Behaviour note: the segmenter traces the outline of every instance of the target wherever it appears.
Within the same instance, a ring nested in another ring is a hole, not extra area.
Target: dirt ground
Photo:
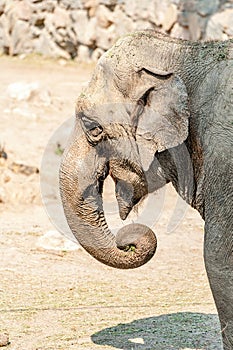
[[[6,349],[13,350],[50,350],[89,349],[162,350],[179,349],[222,350],[217,315],[204,267],[202,248],[203,242],[203,223],[198,213],[188,207],[184,217],[173,231],[168,233],[168,225],[174,213],[177,196],[173,189],[168,185],[166,192],[161,192],[154,197],[155,205],[164,198],[164,204],[160,206],[160,213],[152,224],[158,239],[158,248],[155,256],[148,264],[135,270],[125,271],[116,270],[102,265],[81,249],[71,250],[62,248],[58,250],[43,247],[39,242],[46,232],[55,230],[48,218],[42,205],[40,193],[40,175],[35,170],[40,167],[44,148],[56,129],[73,114],[75,100],[83,87],[89,79],[93,68],[60,61],[43,60],[39,57],[17,58],[0,57],[1,80],[0,91],[1,125],[0,130],[0,144],[4,144],[8,159],[0,158],[0,334],[8,333],[10,342]],[[9,89],[10,84],[23,81],[29,83],[39,82],[39,92],[27,98],[18,96],[14,97]],[[153,205],[149,205],[148,221],[153,210]],[[31,175],[27,175],[27,169],[18,164],[28,165]],[[59,148],[53,153],[59,153]]]

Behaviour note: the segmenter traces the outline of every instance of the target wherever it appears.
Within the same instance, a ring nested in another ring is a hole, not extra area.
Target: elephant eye
[[[90,134],[95,137],[99,136],[103,131],[103,128],[99,125],[97,126],[96,126],[93,128],[89,130]]]

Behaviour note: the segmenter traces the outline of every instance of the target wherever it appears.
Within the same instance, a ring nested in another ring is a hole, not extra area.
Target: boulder
[[[50,34],[45,30],[47,29],[43,29],[40,36],[38,40],[35,44],[35,52],[39,53],[45,56],[52,57],[58,57],[66,59],[70,59],[70,54],[64,50],[62,49],[57,45],[55,43],[53,39]]]
[[[72,16],[73,24],[72,26],[75,33],[77,37],[77,41],[81,44],[83,45],[92,46],[94,43],[96,39],[96,33],[97,21],[94,17],[89,20],[87,14],[88,13],[84,10],[79,10],[75,11],[72,11]]]
[[[102,5],[101,5],[97,7],[95,14],[97,21],[98,26],[99,26],[103,28],[108,28],[113,22],[113,15],[112,11],[109,10],[106,6]]]
[[[128,17],[133,20],[143,19],[152,20],[152,22],[154,22],[155,12],[155,1],[147,0],[142,1],[140,0],[130,1],[132,0],[126,0],[122,3],[125,5],[117,5],[115,9],[124,6],[124,9],[127,16]]]
[[[33,26],[38,27],[42,29],[44,27],[45,23],[46,13],[44,12],[40,12],[42,13],[35,13],[31,16],[30,20],[30,24]]]
[[[6,333],[0,333],[0,347],[4,347],[10,344],[9,337],[10,336]],[[0,197],[0,201],[1,203],[1,199]]]
[[[37,3],[33,4],[33,11],[37,13],[43,13],[41,12],[49,13],[53,12],[55,8],[56,4],[56,1],[52,0],[48,0],[44,1],[40,1]]]
[[[117,33],[116,28],[114,24],[112,24],[109,28],[105,29],[98,27],[96,29],[96,46],[104,50],[108,50],[115,42],[118,36],[117,37],[116,31]]]
[[[134,24],[135,31],[136,30],[141,30],[150,29],[154,29],[154,25],[150,22],[145,20],[136,20]]]
[[[168,21],[168,17],[171,17],[170,19],[170,23],[172,21],[172,16],[174,16],[175,15],[174,10],[174,8],[171,8],[171,2],[170,0],[158,1],[160,0],[155,0],[154,3],[154,7],[153,12],[150,13],[150,17],[149,18],[156,26],[164,28],[163,27],[165,21]]]
[[[194,12],[195,13],[190,13],[188,19],[190,35],[191,40],[199,40],[201,36],[201,29],[200,25],[199,18],[198,14]]]
[[[53,33],[55,30],[53,18],[54,18],[54,14],[52,13],[48,13],[45,18],[45,19],[44,23],[45,27],[49,33]]]
[[[6,12],[9,17],[11,17],[11,20],[14,21],[20,20],[29,21],[32,15],[33,11],[33,9],[29,2],[25,0],[23,0],[19,2],[10,3],[9,1],[9,5],[8,9],[6,6]]]
[[[96,62],[98,61],[101,56],[105,53],[105,50],[104,50],[100,48],[96,48],[93,52],[91,56],[91,61]]]
[[[164,31],[169,31],[172,27],[177,21],[178,12],[177,7],[175,4],[170,4],[170,5],[167,10],[164,17],[162,27]]]
[[[4,13],[0,18],[0,23],[1,35],[3,46],[3,47],[7,48],[7,47],[9,48],[11,40],[9,26],[9,22],[7,17]]]
[[[206,39],[217,40],[226,40],[229,36],[233,36],[233,8],[228,8],[230,9],[227,9],[222,12],[214,14],[209,20],[207,24],[207,26],[205,36]]]
[[[71,21],[69,12],[64,9],[57,7],[56,6],[53,16],[53,21],[55,28],[65,28],[70,26],[71,25]]]
[[[87,9],[94,8],[98,6],[99,4],[99,0],[84,0],[84,8]]]
[[[6,2],[5,0],[0,0],[0,16],[4,13]]]
[[[22,53],[28,53],[32,50],[30,50],[31,45],[30,40],[32,37],[29,22],[18,20],[15,24],[12,31],[11,35],[10,50],[10,55],[16,55]]]
[[[37,82],[28,83],[24,81],[16,81],[18,82],[11,83],[7,88],[6,93],[10,98],[15,100],[18,101],[29,101],[32,96],[32,95],[36,94],[37,91],[39,91],[39,83]]]
[[[190,33],[188,29],[189,28],[181,27],[179,23],[175,23],[175,24],[172,29],[170,35],[172,36],[170,37],[176,38],[188,40],[190,40]]]
[[[133,19],[126,15],[126,14],[123,10],[123,8],[119,5],[117,5],[114,11],[113,16],[113,23],[115,27],[115,34],[114,39],[126,34],[135,30],[135,23],[133,20]]]
[[[77,58],[78,62],[81,62],[90,63],[91,59],[90,50],[87,46],[83,45],[80,45],[78,48],[77,54]]]
[[[60,0],[59,5],[61,6],[67,10],[83,9],[83,2],[80,0]]]
[[[54,230],[49,230],[51,231],[48,231],[38,238],[36,245],[37,248],[46,250],[65,251],[73,251],[81,249],[80,245],[76,242],[72,241],[66,237],[58,231]]]
[[[198,13],[202,16],[207,16],[212,14],[218,10],[220,3],[220,1],[218,0],[198,0],[196,8]]]
[[[103,4],[103,5],[111,7],[115,6],[119,3],[124,2],[123,0],[122,1],[118,0],[99,0],[99,4]]]

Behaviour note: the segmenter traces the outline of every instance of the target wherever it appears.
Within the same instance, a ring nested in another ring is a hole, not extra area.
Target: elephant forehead
[[[121,125],[124,126],[130,125],[130,115],[133,108],[133,104],[125,103],[121,101],[116,102],[108,101],[108,102],[101,103],[103,102],[98,102],[90,109],[85,111],[84,114],[91,119],[98,121],[103,127],[108,127],[116,123]]]

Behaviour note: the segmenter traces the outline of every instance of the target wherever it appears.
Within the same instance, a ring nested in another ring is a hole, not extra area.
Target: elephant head
[[[139,153],[142,148],[154,153],[176,146],[181,143],[187,138],[189,113],[187,92],[183,80],[171,70],[162,70],[160,64],[152,66],[140,63],[137,46],[127,53],[123,50],[119,56],[121,42],[116,45],[115,51],[109,51],[99,60],[92,79],[86,90],[78,99],[76,109],[76,120],[74,130],[64,154],[60,170],[60,188],[64,209],[68,224],[82,246],[93,256],[98,260],[113,267],[122,268],[133,268],[143,265],[152,257],[156,249],[157,242],[153,231],[144,225],[136,224],[127,225],[119,231],[116,237],[110,232],[104,216],[102,200],[102,189],[105,178],[109,175],[113,178],[121,218],[125,219],[136,203],[148,193],[148,185],[149,179],[141,161],[145,155]]]

